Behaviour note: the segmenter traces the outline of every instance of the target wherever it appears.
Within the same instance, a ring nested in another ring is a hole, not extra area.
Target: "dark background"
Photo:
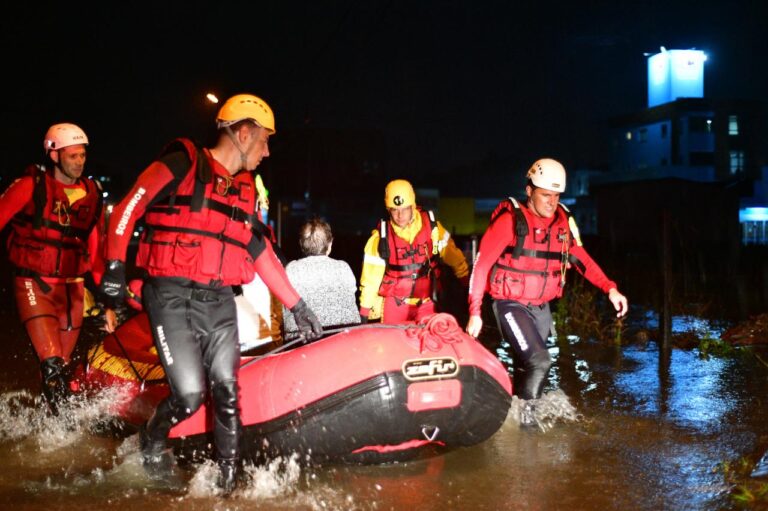
[[[465,183],[466,168],[483,168],[482,175],[473,175],[471,185],[481,188],[500,174],[523,172],[529,163],[544,154],[561,159],[567,166],[607,166],[607,142],[603,132],[609,118],[644,108],[646,100],[646,52],[693,47],[707,51],[705,94],[710,97],[762,97],[766,90],[766,12],[763,2],[539,2],[489,1],[346,1],[100,3],[90,6],[62,2],[14,4],[15,15],[4,13],[0,26],[3,75],[2,128],[3,176],[14,176],[25,164],[40,158],[42,137],[49,124],[65,121],[79,123],[90,136],[89,171],[134,177],[172,136],[191,135],[203,141],[210,135],[216,108],[203,101],[207,90],[224,97],[246,91],[265,97],[276,113],[278,131],[272,142],[272,155],[261,170],[272,193],[286,195],[334,177],[328,170],[310,176],[319,158],[356,169],[360,180],[370,174],[434,180],[426,184],[452,193],[451,182]]]
[[[221,99],[244,91],[264,97],[276,113],[277,133],[270,141],[271,156],[258,168],[270,192],[274,220],[278,202],[285,207],[304,201],[297,217],[284,219],[283,246],[290,260],[299,256],[294,239],[303,215],[325,215],[337,234],[333,255],[349,262],[358,273],[368,227],[384,212],[381,201],[386,181],[406,177],[419,188],[435,188],[444,196],[498,198],[518,193],[525,171],[533,160],[546,155],[561,160],[567,168],[609,169],[608,121],[646,108],[646,54],[668,49],[696,48],[706,51],[705,97],[763,99],[768,88],[765,57],[768,48],[767,11],[763,1],[708,2],[574,2],[341,0],[337,1],[100,3],[96,5],[28,2],[16,4],[0,18],[0,63],[3,73],[0,113],[1,188],[29,163],[42,160],[42,136],[52,123],[75,122],[89,135],[88,173],[110,177],[107,188],[116,200],[171,138],[186,135],[210,143],[217,107],[204,101],[205,92],[215,92]],[[638,267],[657,269],[656,241],[633,256],[602,233],[603,238],[589,242],[595,257],[631,298],[650,297],[657,291],[631,284]],[[647,209],[646,197],[633,193],[625,207],[641,216]],[[699,277],[699,266],[686,271]],[[740,260],[720,266],[738,267]],[[741,307],[740,316],[755,308]]]

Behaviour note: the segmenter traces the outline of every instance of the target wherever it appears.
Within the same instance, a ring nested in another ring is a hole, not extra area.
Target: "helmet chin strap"
[[[224,129],[228,136],[235,146],[240,153],[241,165],[233,175],[242,170],[250,171],[248,170],[247,165],[248,154],[254,146],[256,142],[255,138],[252,139],[247,148],[243,149],[236,136],[230,126],[226,126]]]

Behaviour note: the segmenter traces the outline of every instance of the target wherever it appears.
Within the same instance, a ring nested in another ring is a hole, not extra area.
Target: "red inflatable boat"
[[[315,462],[338,461],[357,463],[383,463],[431,455],[482,442],[494,434],[503,424],[511,403],[512,387],[508,371],[491,352],[461,330],[452,315],[436,314],[419,324],[389,325],[374,324],[355,326],[315,342],[293,349],[261,357],[243,357],[240,372],[240,400],[243,429],[243,457],[254,461],[298,453],[302,459]],[[89,364],[78,376],[88,389],[119,385],[125,386],[128,398],[114,405],[113,416],[131,432],[148,418],[157,403],[169,393],[153,346],[145,313],[131,319],[89,351]],[[169,442],[178,456],[195,458],[210,455],[212,415],[206,405],[171,430]]]

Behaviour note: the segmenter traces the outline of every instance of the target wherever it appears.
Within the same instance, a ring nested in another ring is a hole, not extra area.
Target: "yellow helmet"
[[[415,195],[412,185],[408,181],[401,179],[397,179],[388,183],[385,189],[385,197],[384,199],[386,208],[398,208],[408,206],[413,206],[416,204]]]
[[[218,128],[230,126],[240,121],[249,119],[268,130],[271,134],[275,134],[275,121],[273,111],[264,100],[256,96],[249,94],[240,94],[230,97],[220,108],[216,119]]]
[[[536,160],[527,173],[527,177],[536,187],[559,193],[564,192],[566,187],[566,173],[562,164],[553,159],[547,158]]]

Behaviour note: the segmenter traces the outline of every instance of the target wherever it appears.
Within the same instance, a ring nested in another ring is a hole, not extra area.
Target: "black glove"
[[[125,263],[119,260],[107,260],[106,269],[101,281],[100,290],[111,303],[108,305],[116,306],[122,303],[126,294],[126,288]]]
[[[294,317],[298,329],[307,341],[311,341],[319,338],[322,334],[322,325],[312,311],[306,304],[303,299],[300,299],[298,303],[292,308],[290,310]]]

